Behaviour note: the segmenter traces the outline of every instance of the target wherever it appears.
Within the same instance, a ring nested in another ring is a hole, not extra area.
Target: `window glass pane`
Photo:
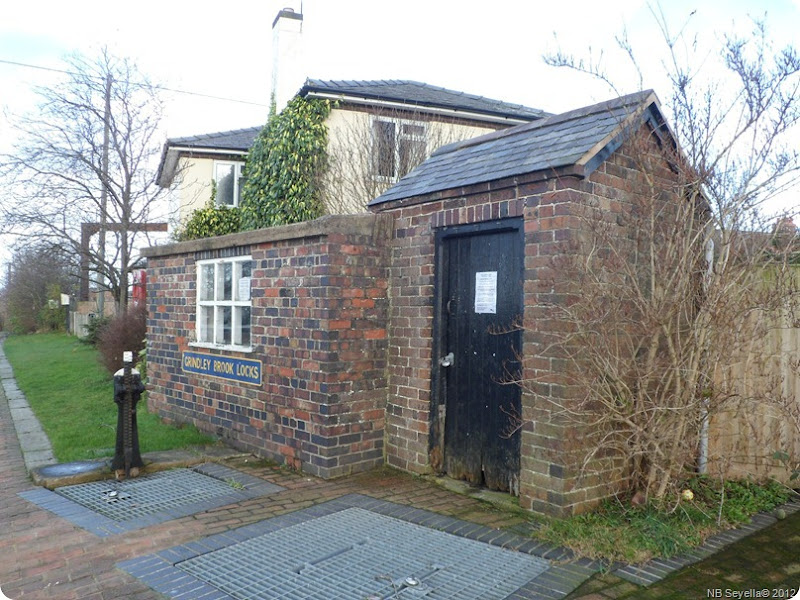
[[[213,342],[214,321],[213,319],[214,307],[201,307],[199,313],[199,317],[197,325],[198,329],[198,341],[208,343]]]
[[[229,262],[224,263],[220,263],[218,272],[220,277],[219,286],[220,293],[217,299],[220,300],[225,300],[229,301],[232,300],[232,288],[233,264]]]
[[[425,157],[426,146],[425,141],[406,138],[400,140],[399,149],[399,163],[398,176],[401,177],[409,172],[423,161]]]
[[[242,170],[241,165],[237,165],[236,170],[237,174],[236,185],[236,200],[235,205],[238,207],[241,201],[241,197],[242,187],[244,182],[244,178],[242,175]]]
[[[238,309],[239,321],[237,324],[240,332],[240,338],[238,343],[245,346],[249,346],[251,342],[250,324],[251,322],[251,307],[242,307]]]
[[[219,310],[221,314],[221,330],[222,336],[218,341],[224,344],[231,344],[232,307],[220,307]]]
[[[374,152],[373,159],[375,162],[375,171],[377,175],[389,177],[393,177],[395,173],[394,163],[395,159],[395,123],[387,121],[374,121],[373,125],[374,129]]]
[[[209,264],[207,265],[202,265],[201,270],[201,280],[200,299],[204,301],[210,301],[214,300],[214,264]]]
[[[403,133],[416,136],[424,136],[425,132],[425,129],[423,125],[419,125],[404,123],[402,126]]]
[[[233,205],[234,201],[234,189],[235,165],[231,164],[217,164],[215,173],[216,189],[216,204]]]
[[[245,262],[240,262],[235,265],[236,280],[234,288],[236,301],[251,301],[251,273],[252,269],[250,260]]]

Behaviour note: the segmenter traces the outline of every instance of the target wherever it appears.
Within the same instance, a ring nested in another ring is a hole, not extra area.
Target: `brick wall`
[[[166,420],[191,424],[221,437],[233,445],[324,478],[333,477],[382,465],[386,390],[387,318],[388,308],[385,241],[388,234],[387,219],[370,215],[329,217],[312,222],[148,249],[148,383],[150,407]],[[190,344],[195,339],[197,260],[238,254],[252,256],[252,354],[202,348]],[[181,359],[184,351],[263,361],[262,385],[253,385],[184,371]]]
[[[557,310],[578,292],[558,269],[558,258],[576,249],[585,233],[587,206],[594,206],[600,219],[613,224],[637,206],[637,194],[649,192],[649,182],[668,193],[677,181],[661,151],[645,133],[624,144],[585,178],[580,170],[535,173],[383,204],[376,208],[377,215],[330,217],[308,223],[148,249],[149,352],[150,402],[163,418],[190,423],[223,437],[233,444],[323,477],[334,477],[383,463],[417,473],[431,472],[431,412],[437,401],[432,391],[435,297],[435,233],[441,228],[523,217],[525,239],[523,365],[520,506],[556,515],[579,513],[612,494],[625,477],[625,466],[614,456],[599,457],[585,473],[581,468],[587,452],[585,431],[556,415],[551,400],[566,404],[582,394],[569,377],[570,362],[548,344],[567,329]],[[190,350],[195,328],[196,261],[226,253],[248,253],[254,260],[252,318],[255,352],[246,356],[220,350],[208,352],[263,360],[263,384],[255,386],[186,373],[182,368],[181,353]],[[622,224],[618,235],[628,236]]]

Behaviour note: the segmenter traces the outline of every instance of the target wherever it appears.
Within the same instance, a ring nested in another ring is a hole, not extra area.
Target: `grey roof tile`
[[[172,138],[167,141],[167,146],[178,146],[196,148],[206,148],[226,150],[248,151],[253,142],[262,128],[262,126],[248,128],[176,138]]]
[[[301,96],[313,92],[323,92],[332,94],[355,95],[366,99],[395,101],[422,107],[427,106],[484,113],[490,115],[527,120],[538,119],[549,115],[541,110],[465,93],[414,81],[400,80],[368,80],[364,81],[348,80],[330,80],[308,79],[300,92]],[[248,151],[262,127],[262,126],[248,128],[167,139],[167,146],[172,147],[176,146],[223,150]]]
[[[585,163],[602,148],[597,146],[604,141],[608,143],[622,135],[624,122],[632,115],[658,101],[652,91],[648,90],[591,106],[582,108],[445,146],[434,152],[431,157],[369,204],[374,206],[391,201],[528,173]]]
[[[307,79],[300,91],[301,95],[320,93],[348,96],[355,96],[365,99],[392,101],[419,107],[432,107],[473,112],[509,118],[530,120],[543,118],[549,114],[542,110],[505,102],[410,80],[367,80],[363,81]]]

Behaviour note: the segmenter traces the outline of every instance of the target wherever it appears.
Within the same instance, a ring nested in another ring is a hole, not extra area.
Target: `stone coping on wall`
[[[370,213],[361,213],[350,215],[329,215],[310,221],[255,230],[214,237],[154,246],[142,249],[141,255],[148,258],[185,254],[233,247],[304,238],[329,236],[333,234],[348,235],[355,234],[372,236],[376,239],[388,239],[391,232],[391,217],[386,215],[378,215]]]

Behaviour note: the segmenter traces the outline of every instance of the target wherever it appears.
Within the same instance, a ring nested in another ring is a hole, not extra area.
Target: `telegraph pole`
[[[101,207],[99,237],[99,280],[99,284],[98,311],[101,318],[104,316],[104,302],[105,294],[104,283],[105,277],[102,272],[104,269],[107,214],[107,199],[110,123],[110,100],[112,80],[111,73],[107,73],[106,78],[104,100],[105,100],[104,113],[104,126],[101,171]]]

